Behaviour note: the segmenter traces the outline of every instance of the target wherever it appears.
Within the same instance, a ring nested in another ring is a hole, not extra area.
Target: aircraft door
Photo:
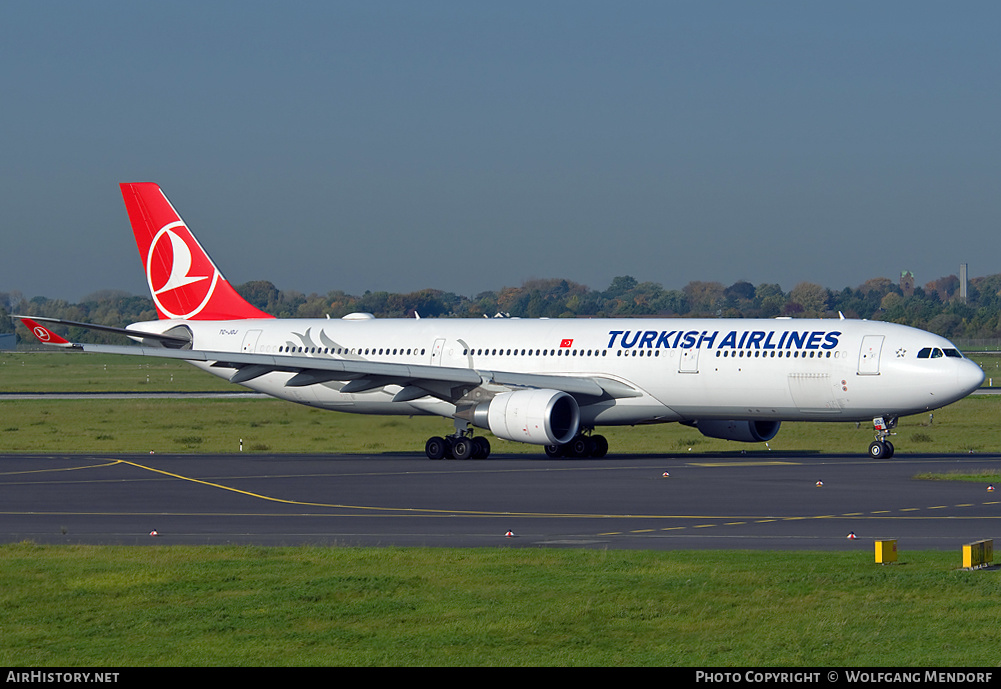
[[[858,370],[858,375],[879,375],[879,360],[884,338],[882,335],[868,335],[863,337],[861,349],[859,357]]]
[[[435,339],[431,352],[430,365],[441,365],[441,361],[443,348],[445,342],[444,338]]]
[[[699,355],[699,349],[696,347],[692,347],[681,350],[679,362],[679,373],[698,373]]]
[[[245,335],[242,346],[242,353],[255,353],[258,340],[262,332],[259,328],[254,330],[248,330]]]

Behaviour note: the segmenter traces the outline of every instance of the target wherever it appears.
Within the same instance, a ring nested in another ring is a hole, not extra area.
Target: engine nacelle
[[[577,435],[580,422],[580,412],[576,401],[569,393],[548,389],[532,389],[497,394],[491,401],[477,406],[473,413],[472,423],[476,426],[489,429],[496,436],[503,439],[539,445],[559,445],[567,443]]]
[[[747,442],[763,442],[771,440],[778,432],[780,425],[779,421],[718,420],[717,420],[698,420],[691,424],[705,436],[715,438]]]

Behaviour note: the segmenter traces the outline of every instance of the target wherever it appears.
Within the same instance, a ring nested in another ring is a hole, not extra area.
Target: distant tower
[[[913,273],[905,270],[901,273],[899,285],[904,296],[913,296],[915,285],[915,279]]]
[[[967,302],[967,298],[968,294],[967,290],[968,272],[968,266],[965,262],[960,265],[960,274],[959,278],[960,286],[960,298],[963,303]]]

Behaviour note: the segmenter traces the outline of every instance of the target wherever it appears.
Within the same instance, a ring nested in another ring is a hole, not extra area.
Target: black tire
[[[882,459],[887,456],[888,450],[884,442],[880,441],[873,441],[869,447],[869,456],[874,459]]]
[[[558,458],[563,456],[563,446],[557,445],[546,445],[544,448],[546,455],[551,458]]]
[[[582,458],[589,456],[590,452],[590,443],[588,438],[583,436],[576,436],[566,447],[569,455],[573,457]]]
[[[595,458],[602,458],[607,454],[608,448],[608,443],[606,438],[601,435],[593,435],[591,438],[592,447],[591,456]]]
[[[884,445],[886,446],[886,453],[884,459],[888,459],[893,457],[895,449],[893,445],[890,441],[884,441]]]
[[[473,459],[484,459],[488,458],[491,450],[489,441],[485,438],[481,436],[478,436],[473,439],[474,445]]]
[[[439,437],[431,437],[426,441],[425,451],[428,458],[434,460],[439,460],[444,458],[446,450],[446,444],[443,438]]]
[[[469,438],[457,438],[452,443],[452,456],[458,460],[464,460],[469,459],[473,454],[474,444]]]

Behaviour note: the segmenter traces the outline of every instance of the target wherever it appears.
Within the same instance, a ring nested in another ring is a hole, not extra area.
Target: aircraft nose
[[[981,386],[985,378],[985,374],[979,365],[968,359],[962,361],[963,366],[960,369],[957,376],[957,381],[964,391],[964,395],[972,393]]]

